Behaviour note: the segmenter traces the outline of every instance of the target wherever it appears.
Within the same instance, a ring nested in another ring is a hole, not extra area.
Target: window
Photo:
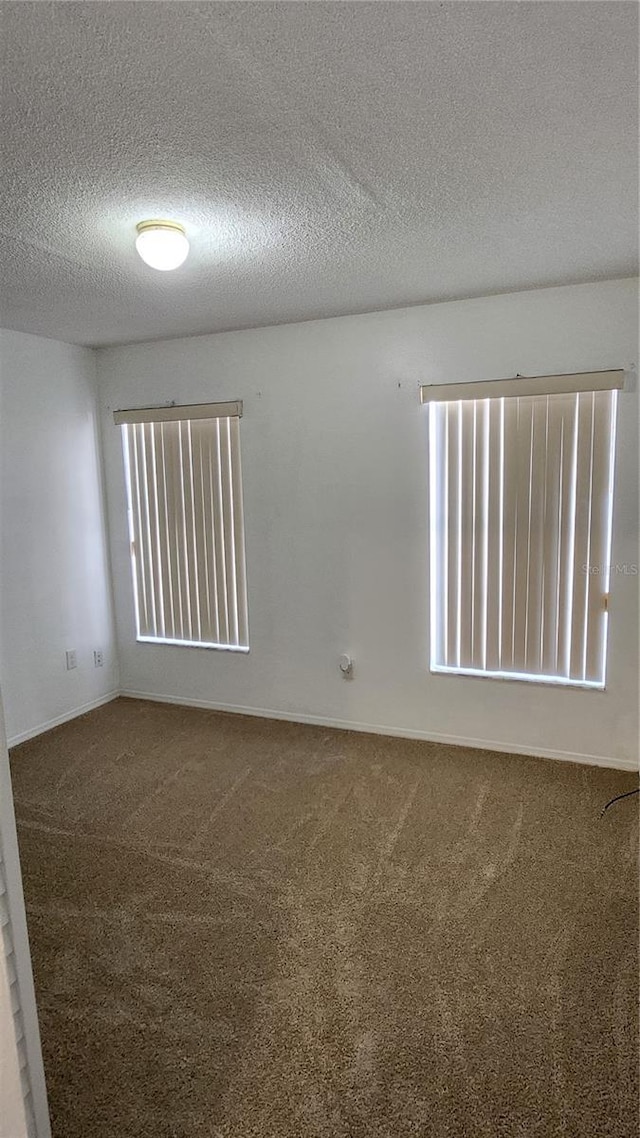
[[[128,500],[131,557],[138,640],[248,651],[248,624],[239,429],[241,402],[116,412],[114,419],[121,424]]]
[[[622,387],[622,371],[422,388],[422,402],[428,404],[430,483],[430,654],[432,671],[502,677],[603,688],[605,676],[617,388]]]

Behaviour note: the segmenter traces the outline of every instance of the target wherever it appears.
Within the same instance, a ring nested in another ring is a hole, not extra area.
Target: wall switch
[[[68,670],[77,669],[77,654],[76,650],[67,650],[65,656],[66,654],[66,669]]]
[[[104,663],[104,657],[102,649],[94,650],[94,667],[102,667]]]

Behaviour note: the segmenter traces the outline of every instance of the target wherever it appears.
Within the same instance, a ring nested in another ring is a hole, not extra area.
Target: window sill
[[[249,646],[230,645],[197,641],[171,639],[157,637],[136,636],[137,643],[205,649],[247,654],[251,651]]]
[[[431,665],[430,670],[432,674],[470,677],[482,679],[494,679],[537,684],[547,686],[596,691],[605,691],[605,682],[593,681],[583,681],[562,677],[524,673],[493,671],[466,668],[456,668],[440,665]]]

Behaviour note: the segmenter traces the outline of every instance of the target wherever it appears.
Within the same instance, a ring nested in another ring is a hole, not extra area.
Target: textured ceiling
[[[629,275],[637,272],[637,4],[606,2],[417,3],[1,3],[3,202],[0,230],[3,267],[2,323],[6,326],[91,345],[200,333],[544,285]],[[184,222],[193,247],[186,264],[174,273],[161,274],[145,267],[134,252],[135,221],[160,214]]]

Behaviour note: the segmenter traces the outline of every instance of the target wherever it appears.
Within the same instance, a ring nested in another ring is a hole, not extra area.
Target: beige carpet
[[[637,798],[626,799],[598,820],[605,800],[634,786],[632,774],[159,705],[122,699],[13,750],[12,761],[29,920],[55,1138],[551,1138],[636,1138]]]

